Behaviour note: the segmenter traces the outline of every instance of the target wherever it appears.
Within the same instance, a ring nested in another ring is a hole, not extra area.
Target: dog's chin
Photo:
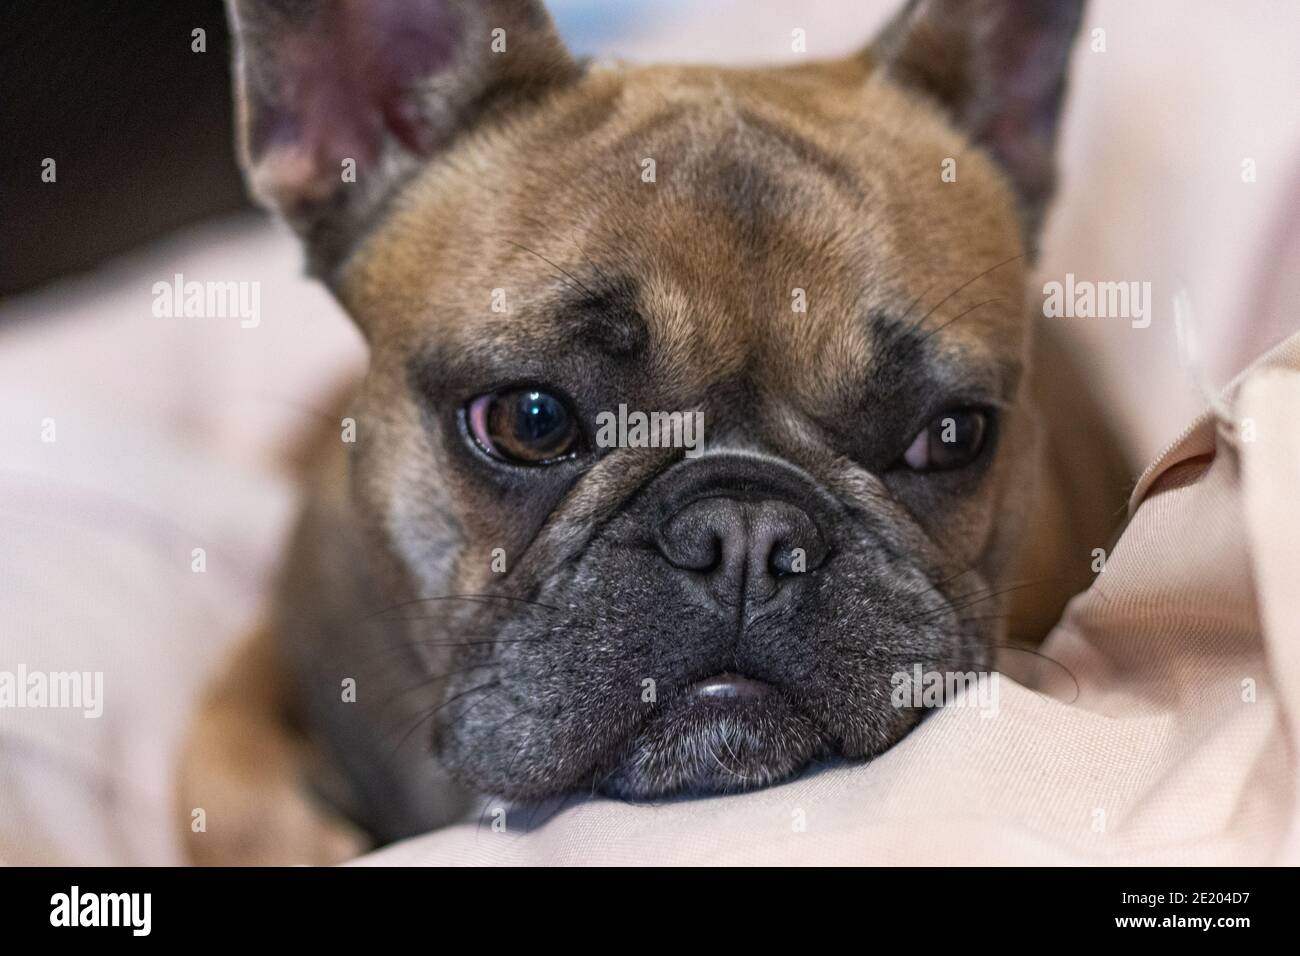
[[[755,696],[713,695],[691,691],[666,704],[636,731],[614,769],[606,775],[598,788],[604,794],[627,800],[648,800],[678,795],[702,795],[743,791],[767,786],[791,777],[828,750],[825,737],[812,722],[798,713],[780,693],[774,691]]]

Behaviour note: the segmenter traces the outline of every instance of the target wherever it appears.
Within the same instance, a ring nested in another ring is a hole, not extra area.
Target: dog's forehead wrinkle
[[[707,443],[704,451],[697,460],[707,460],[725,458],[735,458],[799,469],[788,459],[764,449],[758,441],[749,441],[732,439],[724,442]]]
[[[933,336],[913,318],[902,317],[877,309],[870,312],[867,321],[873,343],[867,374],[867,386],[878,401],[893,402],[913,397],[929,398],[942,397],[943,393],[977,392],[987,400],[1006,397],[1007,386],[1017,384],[1021,362],[1018,354],[1008,355],[989,350],[978,337],[959,339],[953,333],[951,342],[942,332]]]
[[[753,109],[741,108],[736,111],[736,120],[744,136],[761,140],[768,148],[762,152],[771,153],[774,146],[775,153],[785,160],[793,159],[794,163],[783,163],[779,165],[795,167],[805,172],[816,171],[845,194],[856,199],[862,199],[866,184],[850,165],[832,152],[824,148],[811,137],[797,131],[790,125],[768,119]]]
[[[654,343],[646,357],[647,372],[669,384],[679,381],[703,383],[742,373],[781,379],[792,392],[806,389],[815,401],[849,392],[868,372],[868,358],[880,349],[854,316],[853,303],[868,293],[879,297],[883,276],[899,266],[892,229],[873,228],[870,219],[854,222],[813,192],[805,195],[809,162],[791,166],[789,139],[805,140],[795,131],[771,144],[767,132],[755,133],[756,120],[737,114],[724,123],[724,138],[684,147],[688,176],[666,175],[659,184],[643,189],[645,207],[634,231],[627,228],[627,201],[618,197],[645,184],[625,181],[616,194],[594,188],[584,215],[571,215],[548,245],[529,241],[577,282],[538,262],[522,289],[509,288],[510,295],[527,298],[543,269],[552,293],[598,299],[597,307],[560,307],[551,318],[537,319],[525,308],[510,316],[491,316],[493,348],[521,336],[548,349],[561,347],[577,319],[589,322],[571,340],[616,354],[636,351],[636,344]],[[634,309],[621,307],[618,296],[589,297],[572,287],[598,285],[601,274],[631,277],[642,287]],[[710,191],[730,213],[717,217],[696,203],[673,201],[673,189]],[[693,123],[716,135],[718,123],[706,124],[687,108],[683,117],[662,127],[665,133]],[[799,289],[813,301],[807,313],[793,317],[789,298]],[[746,131],[744,144],[723,148],[738,126]],[[754,353],[761,350],[771,353],[759,362]],[[505,283],[498,274],[487,281]]]
[[[585,275],[578,278],[580,288],[566,288],[553,308],[556,323],[569,327],[571,334],[570,342],[579,347],[594,347],[617,357],[632,356],[645,348],[648,334],[646,321],[640,310],[637,278],[627,272],[607,270],[593,262]]]

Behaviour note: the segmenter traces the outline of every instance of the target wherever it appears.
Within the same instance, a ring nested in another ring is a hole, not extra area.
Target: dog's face
[[[1050,152],[1066,52],[1078,18],[1077,4],[913,4],[858,58],[771,70],[579,66],[565,55],[533,4],[428,2],[246,12],[242,20],[249,154],[260,185],[308,238],[310,255],[369,338],[373,361],[355,411],[354,495],[387,583],[377,605],[420,600],[418,622],[400,626],[414,677],[428,678],[437,757],[478,789],[526,797],[585,787],[633,797],[747,788],[786,777],[820,755],[871,756],[896,742],[921,716],[891,701],[897,672],[983,670],[1000,629],[1000,583],[1015,549],[1034,456],[1022,384],[1030,336],[1023,289],[1027,254],[1050,187]],[[609,446],[597,422],[620,408],[702,416],[699,449]],[[355,158],[356,183],[338,175]]]

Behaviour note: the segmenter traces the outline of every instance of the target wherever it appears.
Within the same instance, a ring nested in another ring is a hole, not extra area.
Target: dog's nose
[[[799,506],[782,500],[751,500],[712,495],[695,500],[678,511],[661,526],[655,540],[659,550],[672,566],[699,577],[707,593],[721,606],[757,608],[774,598],[788,579],[815,570],[826,557],[826,546],[815,521]]]

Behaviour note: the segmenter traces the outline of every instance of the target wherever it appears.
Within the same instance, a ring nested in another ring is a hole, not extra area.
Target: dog
[[[763,787],[829,761],[871,759],[899,741],[926,713],[891,701],[891,674],[988,671],[999,648],[1041,639],[1071,596],[1089,585],[1094,550],[1112,541],[1130,472],[1069,353],[1036,323],[1026,285],[1054,180],[1054,147],[1081,1],[912,0],[856,56],[763,69],[601,64],[571,57],[535,0],[233,0],[242,153],[252,189],[302,237],[308,270],[328,286],[367,338],[370,367],[311,456],[308,502],[264,625],[246,641],[203,703],[181,758],[179,806],[190,855],[199,863],[325,863],[483,811],[483,795],[524,802],[583,792],[641,801]],[[599,442],[596,421],[620,408],[701,422],[700,442],[686,450],[667,426]]]

